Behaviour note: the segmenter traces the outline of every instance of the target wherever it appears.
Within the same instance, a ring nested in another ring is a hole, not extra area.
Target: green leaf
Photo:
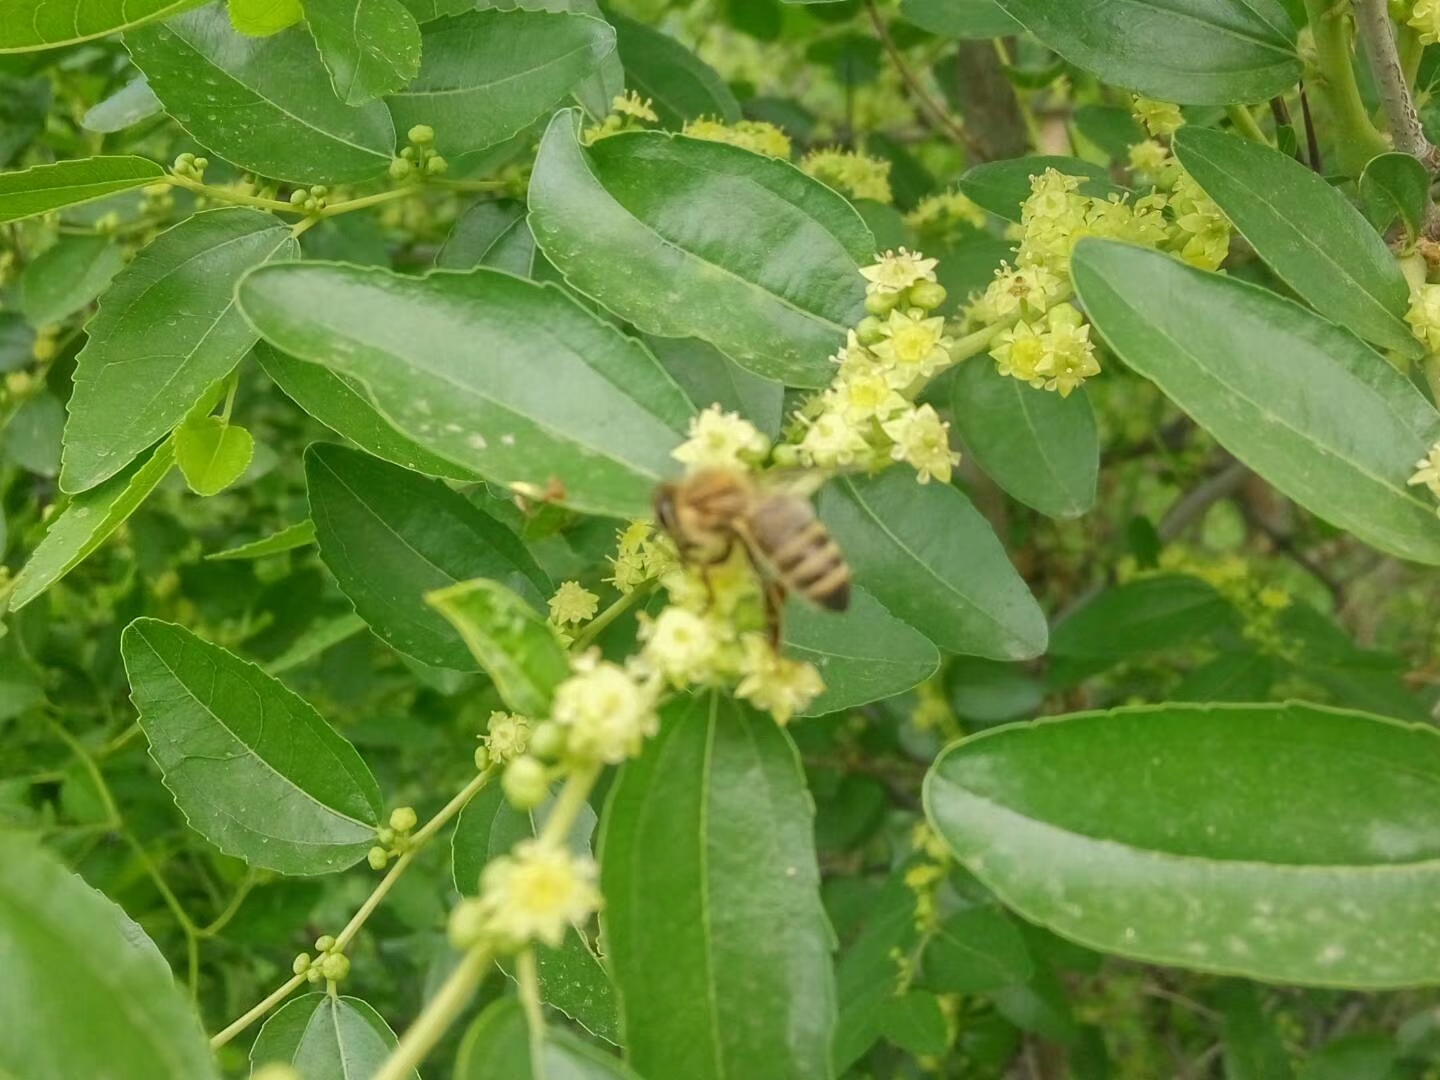
[[[1067,518],[1082,515],[1095,504],[1100,450],[1093,409],[1084,390],[1062,398],[1058,393],[1035,390],[1021,380],[1000,375],[989,359],[978,357],[960,366],[949,379],[951,418],[972,459],[1013,498],[1051,517]]]
[[[1393,1072],[1398,1052],[1395,1037],[1379,1034],[1363,1034],[1340,1037],[1328,1043],[1309,1057],[1300,1072],[1300,1080],[1396,1080],[1397,1074]]]
[[[312,993],[290,1000],[266,1020],[250,1050],[249,1059],[253,1071],[268,1063],[292,1064],[305,1080],[350,1080],[374,1076],[398,1041],[386,1022],[368,1003],[354,997]],[[418,1080],[418,1073],[412,1069],[410,1075]]]
[[[161,481],[174,463],[173,446],[167,441],[159,446],[144,463],[136,462],[109,480],[75,497],[53,518],[45,535],[16,578],[9,602],[10,611],[18,610],[39,596],[98,548],[140,505]]]
[[[83,309],[104,291],[118,272],[125,266],[124,250],[108,236],[76,236],[62,238],[26,266],[19,283],[18,307],[32,326],[39,327],[58,323]]]
[[[1360,337],[1411,356],[1420,356],[1424,350],[1403,319],[1409,303],[1409,289],[1399,265],[1383,239],[1346,198],[1320,175],[1289,156],[1239,137],[1188,125],[1173,140],[1178,159],[1271,268],[1322,316],[1352,330]]]
[[[1233,607],[1210,584],[1190,575],[1163,574],[1141,578],[1108,589],[1062,619],[1055,627],[1050,638],[1050,653],[1057,656],[1114,661],[1126,660],[1195,641],[1210,641],[1226,629],[1238,630],[1240,622]]]
[[[1169,694],[1170,700],[1200,702],[1246,702],[1264,700],[1269,697],[1278,673],[1278,666],[1275,659],[1262,653],[1227,653],[1195,668]]]
[[[930,678],[938,668],[941,656],[928,638],[889,612],[864,589],[852,586],[850,608],[841,616],[798,600],[788,606],[784,621],[786,653],[814,664],[825,682],[825,690],[802,715],[816,716],[846,710],[899,694]]]
[[[150,88],[147,80],[142,75],[133,79],[120,89],[90,108],[81,120],[81,126],[89,131],[106,134],[122,131],[162,112],[164,107]]]
[[[239,288],[240,307],[262,335],[278,348],[363,383],[373,404],[389,422],[429,450],[500,484],[525,483],[542,493],[553,480],[563,485],[563,501],[581,511],[629,517],[646,517],[655,483],[678,469],[670,453],[680,442],[694,408],[643,347],[551,286],[540,286],[488,268],[462,275],[439,271],[422,278],[342,265],[308,263],[269,267],[246,278]]]
[[[551,1080],[641,1080],[623,1062],[586,1043],[564,1029],[547,1026],[543,1036],[543,1062],[537,1067],[533,1061],[530,1034],[522,1008],[517,998],[503,998],[491,1003],[467,1031],[458,1054],[451,1080],[533,1080],[537,1077],[547,1077]]]
[[[1006,220],[1019,222],[1021,204],[1031,195],[1031,177],[1043,175],[1047,169],[1053,169],[1065,175],[1085,178],[1078,189],[1081,194],[1104,198],[1124,190],[1111,183],[1106,167],[1076,158],[1051,155],[1032,155],[974,165],[962,174],[957,182],[959,190],[982,208]]]
[[[901,15],[918,26],[933,33],[947,37],[979,40],[1017,35],[1024,29],[994,0],[901,0],[900,9]]]
[[[1032,979],[1035,969],[1024,939],[1013,922],[1002,913],[991,907],[974,907],[956,913],[945,920],[933,938],[926,943],[919,963],[922,984],[940,993],[987,994],[1009,987],[1024,985]]]
[[[300,250],[283,223],[267,214],[247,208],[224,208],[192,215],[158,237],[118,275],[88,327],[88,341],[78,356],[66,430],[61,486],[67,492],[84,491],[114,475],[143,450],[180,423],[210,387],[229,374],[257,338],[234,306],[234,285],[243,272],[270,259],[294,259]]]
[[[570,928],[558,949],[537,945],[537,967],[544,1001],[581,1024],[588,1031],[614,1044],[620,1041],[615,991],[605,967],[576,929]],[[535,837],[547,821],[554,804],[553,798],[534,811],[524,812],[512,808],[498,784],[490,784],[474,797],[461,813],[452,836],[452,876],[458,893],[476,896],[481,872],[490,858],[509,853],[519,841]],[[569,831],[568,848],[576,854],[589,855],[597,817],[587,804]]]
[[[161,19],[195,5],[201,0],[49,0],[40,4],[33,0],[0,0],[0,53],[23,52],[73,44],[135,27],[150,21]]]
[[[387,100],[398,130],[420,123],[434,127],[436,148],[445,156],[456,156],[490,147],[518,134],[559,105],[568,93],[614,49],[614,30],[601,19],[573,12],[503,11],[485,9],[426,24],[423,33],[424,61],[414,82]]]
[[[1237,982],[1223,986],[1221,1006],[1223,1020],[1222,1033],[1226,1080],[1290,1080],[1294,1075],[1282,1040],[1274,1024],[1263,1014],[1258,993],[1253,985]]]
[[[607,800],[600,841],[606,956],[621,995],[628,1061],[644,1076],[712,1080],[737,1076],[783,1076],[790,1080],[828,1079],[835,1001],[829,927],[819,899],[810,800],[794,746],[768,716],[714,693],[675,701],[665,709],[661,730],[639,757],[623,766]]]
[[[542,140],[529,190],[530,225],[543,252],[570,283],[646,333],[664,337],[699,337],[757,374],[801,386],[825,386],[834,372],[828,357],[844,343],[846,330],[863,316],[864,284],[857,267],[872,260],[873,242],[867,226],[843,198],[788,164],[724,144],[654,132],[622,133],[582,148],[573,110],[556,114]]]
[[[874,477],[845,479],[829,485],[820,495],[819,512],[851,564],[856,585],[870,593],[881,605],[947,651],[1007,660],[1029,659],[1043,653],[1047,638],[1046,619],[982,515],[957,488],[941,484],[918,485],[909,470],[896,468]]]
[[[1102,80],[1154,98],[1186,104],[1226,104],[1262,101],[1288,91],[1300,77],[1302,64],[1296,50],[1296,28],[1280,0],[1116,0],[1100,9],[1068,0],[996,0],[997,4],[1067,61],[1098,76]]]
[[[1348,333],[1294,303],[1259,287],[1191,268],[1159,252],[1089,238],[1077,245],[1071,274],[1089,317],[1125,364],[1150,379],[1233,454],[1301,505],[1381,550],[1419,562],[1440,565],[1440,526],[1431,497],[1406,484],[1415,463],[1440,436],[1440,415],[1395,368]]]
[[[359,106],[398,90],[412,80],[420,70],[422,43],[419,25],[400,0],[305,0],[304,14],[337,97],[350,106]]]
[[[261,669],[173,624],[143,617],[129,624],[122,637],[122,652],[141,726],[166,785],[189,824],[222,851],[252,865],[290,874],[317,874],[341,870],[362,859],[374,843],[382,802],[376,781],[352,746],[329,726],[311,706]]]
[[[1359,180],[1359,194],[1367,216],[1374,227],[1383,232],[1398,218],[1412,242],[1424,227],[1430,206],[1428,170],[1413,155],[1402,153],[1386,153],[1377,156],[1368,163]]]
[[[533,718],[547,717],[554,688],[569,675],[569,660],[550,624],[523,599],[497,582],[481,579],[455,585],[429,593],[424,599],[452,623],[479,664],[490,676],[500,696],[512,711]]]
[[[680,128],[686,121],[707,117],[730,123],[742,119],[740,105],[722,77],[672,36],[618,13],[611,13],[609,19],[616,32],[617,50],[624,69],[627,84],[642,97],[650,99],[662,124],[670,128]]]
[[[885,1002],[895,995],[897,971],[894,955],[907,955],[912,952],[919,936],[916,920],[916,893],[905,884],[904,876],[911,863],[894,870],[872,902],[865,907],[864,920],[854,941],[840,958],[836,968],[837,995],[839,1006],[833,1049],[836,1075],[843,1074],[868,1051],[881,1034],[878,1015]]]
[[[209,561],[244,560],[261,558],[307,546],[315,542],[315,527],[313,522],[307,519],[286,527],[275,533],[263,538],[206,555],[205,559]]]
[[[384,103],[377,100],[358,108],[346,105],[332,90],[329,74],[308,32],[297,26],[268,38],[248,38],[232,29],[222,5],[214,4],[126,35],[126,47],[168,112],[186,131],[215,155],[262,176],[298,183],[359,182],[385,174],[393,155],[396,131]]]
[[[47,390],[25,400],[11,416],[0,433],[0,448],[6,458],[28,471],[51,478],[58,474],[60,462],[61,440],[65,416],[64,406],[55,395]]]
[[[241,34],[254,37],[269,36],[300,22],[306,14],[299,0],[227,0],[226,5],[230,23]]]
[[[535,609],[542,609],[551,585],[516,535],[442,482],[418,475],[355,450],[316,443],[306,450],[305,466],[310,506],[321,557],[344,593],[374,632],[392,647],[427,664],[464,671],[476,671],[477,664],[451,624],[423,599],[428,592],[474,578],[491,578],[515,592]]]
[[[504,200],[477,202],[458,218],[436,256],[436,266],[443,269],[466,270],[484,266],[530,278],[534,267],[536,246],[525,218],[525,209],[522,203]]]
[[[165,170],[154,162],[135,156],[115,156],[68,160],[0,174],[0,224],[32,217],[64,207],[88,202],[120,192],[155,183],[165,177]]]
[[[254,454],[255,442],[249,431],[215,416],[203,416],[188,420],[175,430],[174,443],[176,460],[191,490],[201,496],[213,496],[235,483],[248,468]]]
[[[308,414],[373,455],[416,472],[463,481],[476,480],[474,473],[432,453],[397,430],[376,409],[362,386],[317,364],[307,363],[279,351],[262,341],[256,344],[252,353],[273,382]]]
[[[21,1078],[105,1077],[109,1080],[215,1080],[214,1060],[194,1010],[177,987],[169,967],[154,947],[138,947],[125,935],[131,924],[121,909],[71,871],[32,838],[18,832],[0,831],[0,951],[5,958],[6,1037],[0,1041],[0,1074]]]
[[[1440,982],[1440,942],[1431,915],[1440,869],[1435,790],[1440,783],[1440,738],[1434,729],[1305,704],[1202,706],[1173,704],[1080,714],[991,730],[955,744],[941,755],[925,780],[926,814],[960,860],[1006,903],[1026,918],[1090,947],[1150,962],[1287,983],[1377,988]],[[1117,777],[1124,779],[1124,799],[1116,797]]]
[[[782,427],[784,410],[784,386],[777,381],[759,376],[737,364],[711,345],[696,338],[649,338],[645,341],[651,351],[696,406],[702,409],[718,404],[725,410],[739,413],[772,439],[777,438]]]

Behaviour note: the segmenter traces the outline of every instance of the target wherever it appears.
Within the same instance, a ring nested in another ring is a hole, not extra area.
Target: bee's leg
[[[716,597],[711,575],[711,571],[713,567],[723,564],[729,560],[733,551],[734,538],[727,538],[724,546],[714,557],[698,563],[701,577],[706,589],[708,607],[713,609],[716,603]]]
[[[771,577],[762,577],[764,595],[767,636],[772,649],[779,652],[783,630],[783,609],[787,592],[785,585]]]

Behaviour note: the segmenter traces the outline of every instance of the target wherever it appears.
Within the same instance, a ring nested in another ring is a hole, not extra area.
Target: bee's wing
[[[840,467],[826,469],[810,467],[771,467],[756,477],[757,488],[764,493],[779,493],[809,499],[819,492],[830,480],[840,476],[861,474],[868,470]]]

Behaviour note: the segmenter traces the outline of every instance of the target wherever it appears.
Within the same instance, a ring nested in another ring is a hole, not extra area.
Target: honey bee
[[[737,542],[741,544],[764,584],[768,627],[772,644],[778,645],[781,631],[780,612],[787,592],[792,592],[819,606],[838,613],[847,610],[850,598],[850,569],[841,550],[817,516],[809,499],[794,491],[760,486],[740,470],[713,467],[697,470],[679,481],[663,483],[655,490],[654,507],[657,520],[676,545],[682,559],[701,568],[726,561]]]

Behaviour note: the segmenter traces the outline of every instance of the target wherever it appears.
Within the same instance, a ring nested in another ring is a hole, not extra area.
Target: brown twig
[[[1352,4],[1358,35],[1377,87],[1388,127],[1396,150],[1414,156],[1433,172],[1440,165],[1436,149],[1426,137],[1400,60],[1386,0],[1353,0]]]
[[[941,132],[958,142],[978,160],[985,160],[986,154],[976,139],[950,116],[948,110],[933,97],[920,81],[893,41],[874,0],[868,0],[867,9],[879,39],[905,84]]]

